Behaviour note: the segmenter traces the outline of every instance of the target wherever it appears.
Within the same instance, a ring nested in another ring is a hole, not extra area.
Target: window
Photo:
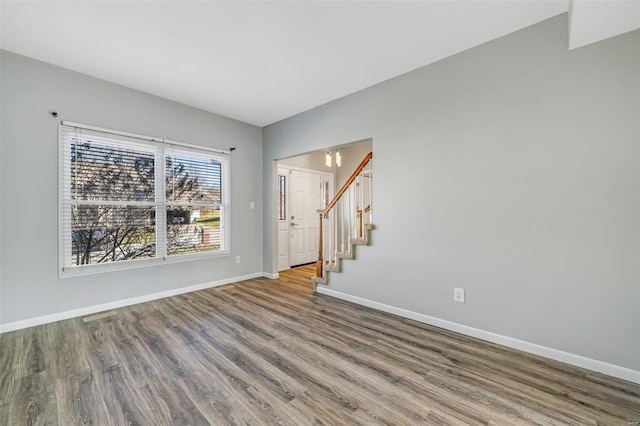
[[[165,154],[165,179],[167,234],[166,238],[168,255],[221,250],[222,235],[220,226],[222,214],[222,172],[223,168],[221,160],[207,155],[196,154],[188,151],[178,151],[173,149]]]
[[[229,205],[228,154],[148,138],[88,129],[66,123],[60,127],[61,163],[60,217],[61,269],[63,275],[94,272],[107,269],[120,269],[154,263],[229,252]]]
[[[286,175],[278,175],[278,182],[279,204],[279,220],[286,220]]]

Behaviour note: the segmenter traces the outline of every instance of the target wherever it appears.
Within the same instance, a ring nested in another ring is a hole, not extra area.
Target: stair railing
[[[367,225],[372,224],[372,184],[373,180],[372,165],[373,155],[370,151],[363,159],[326,207],[318,210],[319,218],[318,259],[316,263],[316,277],[322,277],[326,268],[337,267],[339,257],[348,257],[352,255],[352,240],[364,238],[367,231]]]

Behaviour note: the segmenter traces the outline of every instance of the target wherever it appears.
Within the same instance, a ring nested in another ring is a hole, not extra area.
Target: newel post
[[[321,212],[319,215],[319,242],[318,259],[316,263],[316,277],[323,277],[323,215]]]

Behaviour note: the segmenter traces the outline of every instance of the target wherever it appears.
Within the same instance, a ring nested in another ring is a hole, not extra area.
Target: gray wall
[[[327,173],[335,173],[336,170],[335,163],[332,163],[332,167],[327,167],[325,161],[325,151],[319,151],[285,159],[279,162],[279,167],[287,167],[302,168]]]
[[[536,25],[267,127],[264,132],[265,191],[273,191],[273,160],[366,138],[373,138],[375,185],[373,246],[358,249],[358,261],[344,263],[344,274],[332,274],[330,289],[640,371],[640,204],[640,121],[640,32],[634,32],[569,52],[566,14]],[[264,266],[274,271],[274,231],[272,196],[265,196]],[[454,304],[452,294],[454,285],[467,289],[467,304]]]
[[[367,141],[329,149],[332,153],[332,167],[326,167],[326,150],[312,152],[310,153],[284,159],[278,162],[278,167],[288,167],[301,168],[334,174],[336,190],[340,188],[363,159],[372,149],[372,145],[371,141]],[[339,147],[342,158],[341,167],[337,167],[335,161],[335,153]]]
[[[368,153],[372,152],[372,145],[371,141],[368,141],[360,143],[354,144],[341,148],[342,160],[342,166],[336,169],[336,188],[339,189],[348,179],[356,168]]]
[[[6,323],[232,277],[262,271],[262,129],[252,126],[7,52],[1,52],[2,125],[1,202],[2,251],[0,323]],[[227,149],[234,145],[237,149],[231,154],[232,192],[232,256],[71,278],[58,279],[58,168],[57,126],[62,119],[135,133],[157,136],[199,145]],[[60,114],[56,120],[47,112],[56,108]],[[256,201],[256,210],[249,210],[250,201]],[[235,264],[235,255],[241,255],[242,263]]]
[[[3,104],[2,106],[3,92],[3,85],[1,84],[3,72],[1,64],[2,60],[1,51],[0,53],[0,325],[2,322],[1,318],[2,312],[2,257],[2,242],[3,240],[2,235],[3,231],[2,218],[3,203],[1,193],[2,195],[2,175],[3,175],[2,171],[3,165],[2,161],[3,155],[2,155],[4,143],[2,137],[3,131],[2,114]],[[3,6],[0,3],[0,13]]]

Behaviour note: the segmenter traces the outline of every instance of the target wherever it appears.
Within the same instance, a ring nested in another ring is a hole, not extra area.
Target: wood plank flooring
[[[78,318],[0,335],[0,425],[176,425],[277,424],[300,425],[320,424],[469,425],[637,425],[640,420],[640,385],[630,383],[323,296],[311,294],[310,278],[313,265],[283,272],[279,280],[257,279],[118,309],[116,316],[84,323]]]

